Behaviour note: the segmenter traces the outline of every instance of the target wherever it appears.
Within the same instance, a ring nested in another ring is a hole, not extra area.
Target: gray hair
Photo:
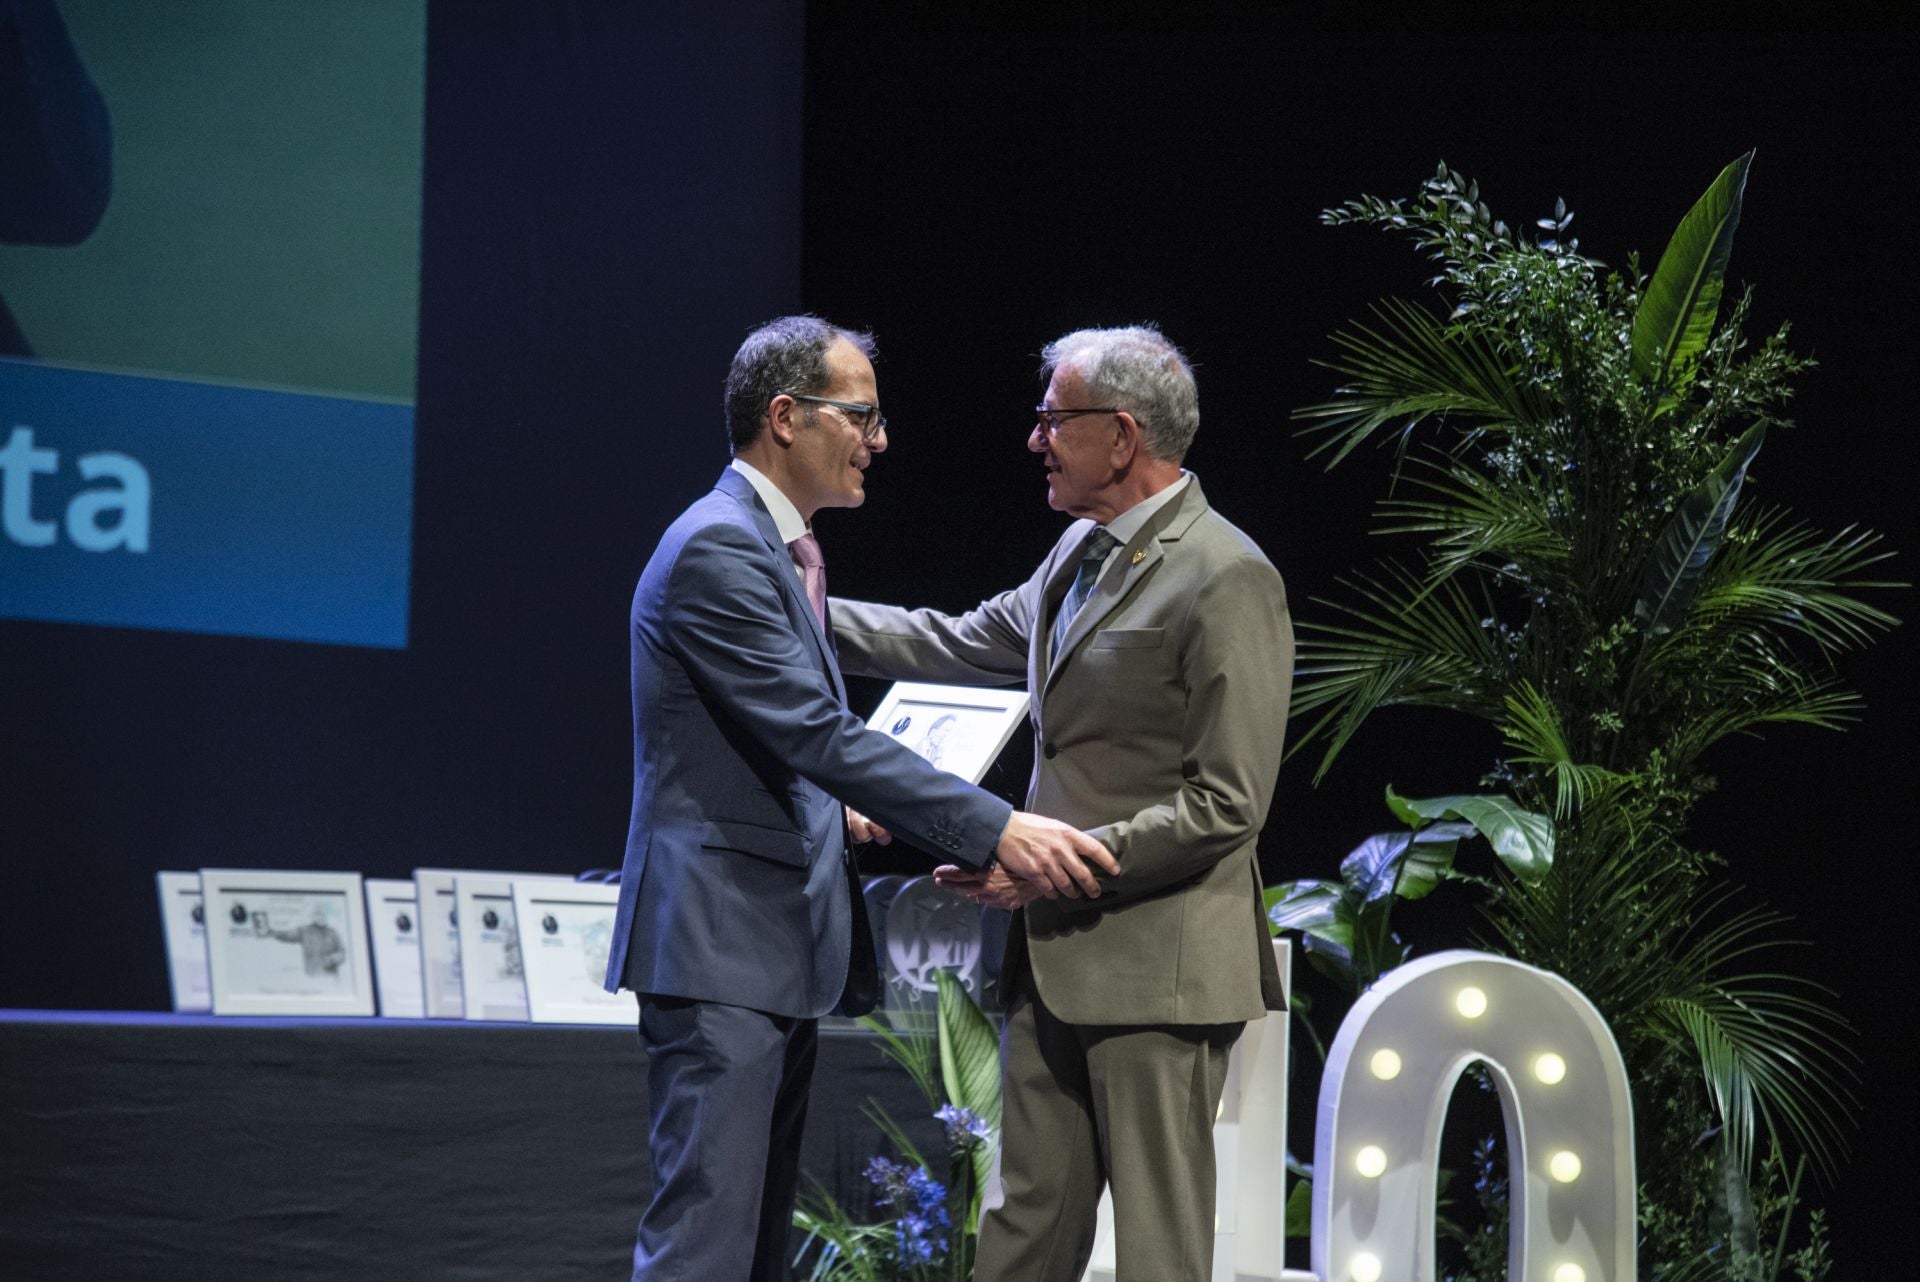
[[[1191,366],[1179,349],[1151,324],[1126,327],[1072,331],[1043,348],[1042,377],[1050,377],[1058,368],[1069,367],[1084,379],[1093,402],[1129,412],[1141,427],[1146,451],[1156,459],[1177,464],[1185,457],[1199,424],[1197,387]]]
[[[735,354],[725,382],[724,403],[730,447],[735,454],[758,440],[770,401],[779,394],[819,394],[831,381],[825,354],[836,340],[846,340],[871,361],[877,352],[871,334],[843,329],[812,315],[792,315],[770,321],[751,331]]]

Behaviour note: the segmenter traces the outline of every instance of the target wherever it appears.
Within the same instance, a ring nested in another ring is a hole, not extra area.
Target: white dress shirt
[[[773,518],[781,540],[790,546],[792,542],[810,532],[809,527],[794,505],[774,483],[759,471],[739,458],[734,458],[729,466],[745,477],[766,506]],[[793,567],[796,575],[804,584],[804,573],[796,562]]]

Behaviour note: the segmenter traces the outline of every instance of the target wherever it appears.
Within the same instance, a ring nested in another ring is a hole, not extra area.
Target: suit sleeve
[[[1030,626],[1025,593],[1018,589],[1004,592],[961,616],[834,598],[830,608],[843,672],[892,680],[934,681],[960,685],[995,686],[1020,683],[1026,679]]]
[[[689,537],[670,571],[663,618],[663,641],[679,657],[698,689],[759,745],[832,796],[851,805],[926,850],[941,852],[977,867],[994,849],[1013,809],[1008,803],[930,765],[911,750],[865,727],[841,702],[816,660],[791,625],[775,578],[780,568],[765,545],[747,529],[715,523]]]
[[[1266,820],[1281,761],[1293,663],[1293,637],[1283,584],[1273,565],[1258,557],[1243,557],[1228,563],[1199,588],[1190,604],[1180,664],[1186,700],[1181,742],[1181,783],[1175,794],[1124,819],[1086,830],[1118,856],[1124,875],[1101,878],[1103,893],[1097,901],[1059,900],[1066,912],[1096,909],[1154,892],[1192,876],[1256,839]]]

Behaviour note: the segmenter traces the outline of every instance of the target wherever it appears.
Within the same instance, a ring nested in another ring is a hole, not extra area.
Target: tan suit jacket
[[[1164,507],[1108,563],[1055,655],[1047,635],[1094,523],[1075,521],[1028,582],[958,616],[836,599],[831,611],[843,670],[861,675],[965,684],[1026,684],[1033,693],[1035,764],[1027,808],[1085,829],[1115,852],[1123,869],[1097,900],[1039,900],[1028,907],[1008,946],[1007,977],[1026,965],[1043,1002],[1063,1020],[1081,1024],[1220,1024],[1249,1020],[1285,1005],[1263,915],[1255,845],[1269,808],[1280,763],[1293,660],[1292,630],[1281,577],[1253,541],[1210,508],[1196,480]]]

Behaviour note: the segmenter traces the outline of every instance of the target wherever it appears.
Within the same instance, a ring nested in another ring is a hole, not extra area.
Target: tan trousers
[[[1079,1282],[1092,1252],[1100,1193],[1111,1184],[1115,1209],[1117,1282],[1205,1282],[1211,1271],[1215,1212],[1214,1124],[1232,1047],[1245,1024],[1152,1026],[1072,1025],[1058,1020],[1039,1000],[1028,977],[1013,997],[1002,1039],[1003,1125],[1000,1167],[1001,1199],[983,1211],[974,1282]]]

